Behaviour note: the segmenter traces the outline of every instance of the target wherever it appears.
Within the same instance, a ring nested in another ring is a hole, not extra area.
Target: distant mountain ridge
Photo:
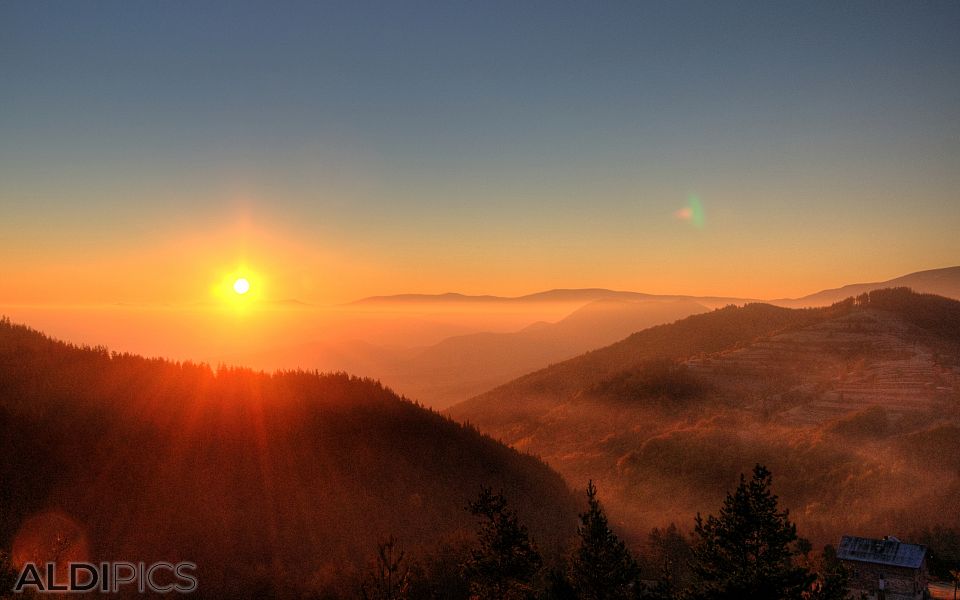
[[[700,296],[661,294],[654,294],[598,288],[575,288],[571,289],[559,288],[515,297],[488,295],[468,295],[452,292],[440,294],[403,294],[367,297],[348,304],[355,306],[393,304],[435,304],[452,303],[475,304],[523,304],[546,303],[586,303],[601,300],[635,300],[691,301],[718,305],[747,302],[747,299],[721,296]]]
[[[607,299],[640,300],[683,300],[699,302],[713,308],[731,304],[741,304],[753,302],[763,302],[790,307],[823,306],[875,289],[898,287],[908,287],[918,292],[935,294],[960,300],[960,266],[956,266],[915,272],[882,282],[851,284],[838,288],[824,290],[798,298],[765,299],[702,295],[655,294],[599,288],[560,288],[514,297],[490,295],[469,295],[452,292],[440,294],[404,294],[373,296],[354,301],[348,304],[354,306],[393,304],[437,304],[452,303],[475,304],[511,304],[563,302],[588,302]]]
[[[882,282],[851,284],[838,288],[825,290],[796,299],[783,299],[771,301],[771,303],[786,306],[796,307],[809,306],[823,306],[835,303],[849,297],[854,296],[877,289],[888,288],[906,287],[920,293],[928,293],[955,299],[960,299],[960,266],[949,267],[915,272]]]
[[[549,323],[539,322],[512,332],[481,332],[456,335],[424,348],[412,349],[403,355],[382,351],[357,355],[361,359],[348,364],[348,369],[374,374],[408,396],[416,398],[440,409],[493,388],[523,374],[615,342],[645,328],[666,323],[710,309],[759,302],[751,299],[716,296],[661,295],[599,288],[565,289],[560,288],[516,297],[487,295],[473,296],[456,293],[377,296],[360,300],[350,305],[354,307],[417,312],[468,311],[533,310],[546,306],[563,307],[566,317]],[[960,299],[960,266],[914,273],[893,280],[897,285]],[[884,282],[873,284],[857,284],[834,290],[827,290],[802,298],[771,301],[772,305],[794,308],[826,305],[892,283]]]
[[[694,301],[644,300],[640,301],[608,298],[588,303],[556,323],[538,322],[512,333],[493,333],[487,332],[454,336],[422,350],[414,356],[396,362],[378,374],[405,394],[422,400],[438,408],[444,408],[453,402],[462,400],[530,371],[616,341],[635,331],[707,311],[707,307]]]

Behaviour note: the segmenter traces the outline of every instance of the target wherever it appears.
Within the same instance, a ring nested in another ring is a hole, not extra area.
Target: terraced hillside
[[[691,373],[722,388],[734,384],[743,394],[746,407],[758,410],[787,424],[817,426],[870,407],[882,407],[895,421],[919,412],[947,412],[956,401],[960,386],[960,367],[953,366],[954,357],[941,355],[936,349],[919,341],[927,334],[923,329],[887,312],[870,309],[851,313],[803,328],[756,341],[747,347],[684,361]]]
[[[902,289],[874,291],[825,308],[794,310],[762,305],[726,308],[637,333],[614,345],[531,374],[453,408],[451,414],[520,449],[539,455],[575,485],[593,477],[609,500],[615,520],[641,538],[651,526],[688,521],[691,514],[708,509],[735,483],[737,475],[758,461],[767,463],[778,476],[778,491],[808,535],[828,543],[845,530],[880,535],[940,525],[960,526],[955,509],[960,499],[960,302]]]

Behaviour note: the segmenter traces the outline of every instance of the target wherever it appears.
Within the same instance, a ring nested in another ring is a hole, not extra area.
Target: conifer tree
[[[777,496],[771,492],[771,474],[764,466],[757,464],[754,469],[752,478],[748,483],[743,475],[736,490],[727,496],[717,518],[711,515],[704,519],[698,514],[696,518],[695,534],[698,542],[694,549],[694,569],[699,582],[692,591],[692,597],[717,600],[750,598],[754,600],[799,600],[813,582],[813,577],[806,568],[794,564],[793,559],[799,552],[795,546],[798,539],[795,525],[788,520],[788,511],[779,511]]]
[[[579,598],[586,600],[617,600],[635,597],[639,588],[639,566],[624,544],[609,527],[608,521],[597,497],[597,490],[591,480],[587,487],[588,508],[586,512],[581,514],[578,530],[580,545],[573,557],[571,572],[571,582]]]
[[[542,566],[542,558],[529,536],[528,532],[515,513],[507,508],[507,502],[502,493],[494,494],[490,488],[483,487],[476,501],[469,503],[469,510],[473,515],[481,518],[478,531],[478,546],[471,551],[470,557],[462,567],[464,574],[470,583],[471,598],[484,599],[494,598],[506,600],[527,600],[535,596],[535,581]]]

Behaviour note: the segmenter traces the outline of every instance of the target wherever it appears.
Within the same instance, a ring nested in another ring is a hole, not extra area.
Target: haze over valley
[[[456,294],[373,297],[335,306],[314,305],[296,301],[272,302],[225,317],[217,306],[0,306],[2,313],[57,337],[76,343],[107,346],[114,351],[268,370],[297,369],[350,372],[376,378],[395,391],[440,410],[530,372],[617,341],[637,331],[724,306],[755,301],[748,298],[666,295],[596,289],[554,290],[520,297],[470,296]],[[790,307],[823,306],[872,289],[903,286],[919,291],[960,299],[960,266],[914,273],[892,280],[823,291],[798,299],[772,299],[771,304]],[[212,335],[196,336],[198,329],[213,329]]]

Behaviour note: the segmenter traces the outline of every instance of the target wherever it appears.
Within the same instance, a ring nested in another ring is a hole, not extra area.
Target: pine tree
[[[571,582],[579,597],[584,600],[616,600],[634,597],[639,589],[639,567],[625,545],[610,528],[597,496],[597,490],[591,480],[587,487],[588,510],[580,515],[580,524],[578,528],[580,544],[573,558],[571,570]]]
[[[771,493],[771,473],[759,463],[754,469],[751,481],[747,482],[742,474],[737,490],[727,496],[717,518],[711,515],[705,520],[697,514],[695,532],[698,542],[694,549],[694,568],[699,583],[692,592],[692,597],[717,600],[750,598],[754,600],[787,600],[800,599],[813,582],[813,577],[806,568],[794,564],[793,559],[798,553],[796,526],[788,520],[788,511],[778,511],[777,496]]]
[[[535,597],[534,582],[542,566],[542,558],[529,536],[526,527],[520,523],[516,514],[507,508],[507,502],[502,493],[494,494],[490,488],[483,487],[477,501],[469,503],[469,510],[473,515],[481,518],[478,531],[478,546],[471,551],[470,557],[462,567],[464,574],[470,583],[471,598],[485,599],[494,598],[505,600],[526,600]]]

